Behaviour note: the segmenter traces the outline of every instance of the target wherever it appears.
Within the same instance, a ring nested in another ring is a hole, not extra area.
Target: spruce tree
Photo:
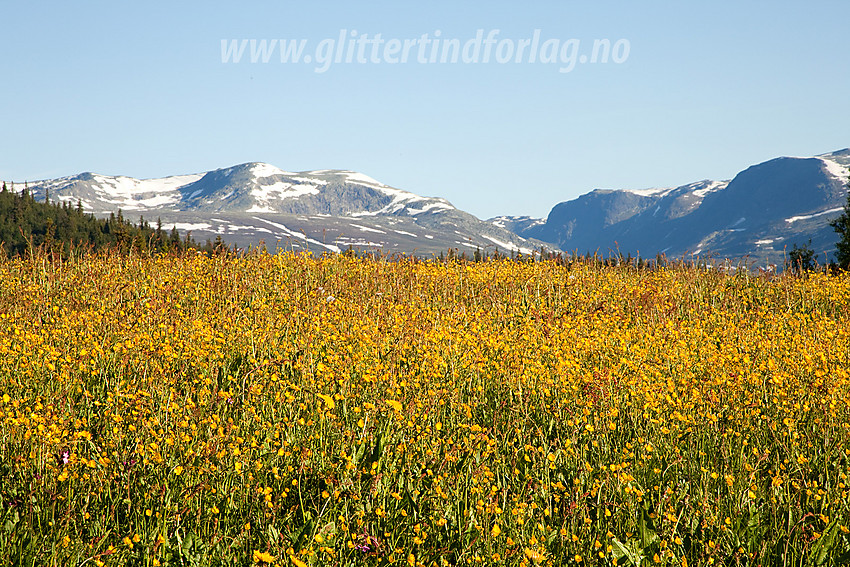
[[[830,224],[834,231],[840,235],[840,239],[836,244],[836,262],[839,268],[844,269],[850,269],[850,180],[847,185],[848,191],[847,200],[842,214],[837,219],[833,220]]]

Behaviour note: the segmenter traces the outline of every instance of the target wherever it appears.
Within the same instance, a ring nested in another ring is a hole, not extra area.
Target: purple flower
[[[67,449],[62,451],[61,456],[61,460],[63,465],[64,465],[68,464],[70,455],[68,450]]]
[[[372,552],[374,547],[374,551],[377,551],[379,544],[378,539],[374,537],[369,535],[365,530],[361,537],[363,538],[363,543],[355,546],[355,550],[356,549],[364,553],[368,553]]]

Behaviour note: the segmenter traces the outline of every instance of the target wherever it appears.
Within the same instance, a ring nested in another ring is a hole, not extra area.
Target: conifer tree
[[[840,235],[840,239],[836,244],[836,262],[841,269],[850,269],[850,181],[848,181],[847,188],[848,188],[847,201],[845,205],[843,213],[837,219],[833,220],[830,224],[834,231]]]

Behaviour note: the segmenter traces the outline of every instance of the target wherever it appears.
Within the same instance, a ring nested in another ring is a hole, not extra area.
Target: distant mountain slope
[[[300,249],[341,251],[349,247],[428,255],[455,248],[470,254],[476,250],[527,253],[544,245],[540,242],[526,240],[510,230],[480,220],[468,213],[457,209],[445,199],[425,197],[389,186],[358,172],[339,170],[287,172],[268,164],[254,162],[204,173],[145,180],[89,173],[32,183],[28,187],[36,198],[80,203],[87,212],[105,215],[120,208],[128,218],[137,213],[150,220],[160,217],[164,227],[190,231],[199,242],[220,235],[227,241],[244,246],[255,245],[262,240],[269,248],[278,245]]]
[[[820,261],[833,249],[837,237],[827,223],[840,213],[846,199],[850,148],[810,158],[778,158],[747,168],[730,181],[703,181],[679,187],[638,191],[620,190],[597,190],[555,206],[544,223],[519,227],[517,234],[549,242],[566,251],[611,253],[617,251],[650,257],[660,253],[675,257],[691,254],[711,254],[716,257],[740,258],[748,255],[757,262],[783,262],[785,248],[790,250],[794,244],[803,245],[810,239]]]
[[[486,220],[490,223],[498,227],[506,229],[519,234],[520,232],[528,230],[534,226],[544,224],[546,220],[527,216],[500,216]]]

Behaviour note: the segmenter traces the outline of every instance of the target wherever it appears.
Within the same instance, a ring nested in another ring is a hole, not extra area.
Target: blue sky
[[[814,155],[850,146],[850,3],[845,0],[805,2],[555,1],[521,6],[514,2],[157,2],[133,3],[84,1],[3,3],[0,13],[3,56],[0,60],[0,179],[26,181],[92,171],[145,178],[204,171],[250,161],[266,161],[286,170],[349,169],[360,171],[391,185],[425,195],[441,196],[481,218],[504,214],[545,216],[553,205],[596,188],[642,188],[728,178],[752,164],[782,155]],[[464,43],[481,31],[514,44],[540,30],[541,40],[579,40],[578,54],[589,55],[594,39],[626,40],[629,54],[620,62],[578,64],[568,73],[559,72],[559,64],[522,61],[478,63],[389,63],[378,50],[379,63],[333,63],[321,74],[315,64],[281,62],[277,51],[268,63],[222,62],[221,40],[306,39],[304,54],[313,54],[323,40],[337,40],[341,30],[359,37],[406,40],[435,34]]]

